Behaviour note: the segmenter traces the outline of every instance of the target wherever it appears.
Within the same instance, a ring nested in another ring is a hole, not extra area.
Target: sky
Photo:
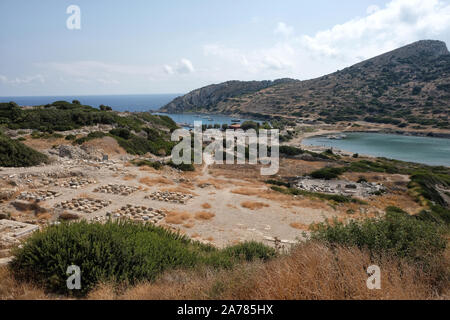
[[[119,94],[185,93],[200,87],[229,80],[270,80],[287,77],[304,80],[321,76],[418,40],[427,39],[443,40],[450,45],[450,0],[316,0],[312,1],[292,0],[188,0],[129,0],[39,0],[0,0],[0,96],[90,95]],[[80,9],[80,29],[69,29],[66,23],[76,21],[67,10],[73,4]]]

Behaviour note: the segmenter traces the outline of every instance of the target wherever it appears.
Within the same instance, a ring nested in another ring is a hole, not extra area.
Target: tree
[[[244,122],[241,126],[241,128],[244,130],[254,129],[257,130],[258,128],[258,123],[251,121],[248,121]]]
[[[99,107],[101,111],[111,111],[112,109],[111,107],[107,106],[106,106],[102,104],[102,105],[99,106]]]

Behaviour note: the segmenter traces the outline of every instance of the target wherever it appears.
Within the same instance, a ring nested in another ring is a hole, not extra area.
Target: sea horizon
[[[94,107],[99,107],[101,104],[109,106],[116,111],[129,111],[133,112],[144,111],[152,111],[157,110],[177,97],[183,95],[183,93],[169,93],[165,94],[122,94],[100,95],[54,95],[32,96],[0,96],[0,103],[14,102],[21,106],[32,106],[43,105],[62,100],[67,101],[79,100],[82,104]]]

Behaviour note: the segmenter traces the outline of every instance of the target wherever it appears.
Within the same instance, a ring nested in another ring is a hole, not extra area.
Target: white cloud
[[[294,28],[289,26],[283,22],[279,22],[274,32],[276,33],[274,34],[280,34],[283,36],[288,37],[292,35],[294,31]]]
[[[37,75],[30,76],[26,76],[22,78],[18,77],[14,78],[9,78],[3,75],[0,75],[0,82],[4,84],[15,85],[20,85],[27,84],[35,82],[44,83],[45,79],[41,74],[37,74]]]
[[[175,72],[171,66],[167,65],[165,65],[164,68],[165,72],[170,75],[174,74]]]
[[[179,73],[191,73],[195,71],[195,70],[191,61],[187,59],[183,58],[180,62],[176,69],[178,72]]]
[[[293,28],[282,22],[278,23],[274,32],[283,36],[270,46],[251,50],[229,47],[223,44],[208,44],[203,47],[204,56],[216,58],[215,63],[222,68],[223,80],[234,78],[236,74],[246,78],[251,76],[256,79],[273,78],[280,76],[289,76],[304,79],[319,76],[397,48],[415,41],[426,39],[441,39],[450,40],[450,2],[445,0],[393,0],[382,8],[373,5],[368,8],[365,16],[353,19],[325,30],[320,31],[313,35],[296,35]],[[221,65],[220,61],[226,63]],[[239,74],[236,70],[241,70]]]
[[[36,66],[52,72],[56,72],[59,77],[64,76],[65,82],[72,81],[83,84],[87,84],[98,83],[104,85],[117,85],[123,82],[132,81],[153,81],[156,79],[162,79],[165,75],[180,74],[186,74],[194,72],[195,70],[191,61],[184,58],[173,65],[165,65],[161,67],[160,65],[137,65],[117,64],[107,63],[99,61],[76,61],[64,63],[62,62],[53,62],[36,64]]]
[[[203,46],[204,55],[217,57],[231,63],[240,65],[240,69],[244,69],[244,72],[249,72],[252,74],[257,74],[263,71],[271,70],[274,71],[287,71],[295,64],[293,63],[295,51],[288,43],[280,43],[270,48],[251,51],[243,51],[238,49],[230,48],[217,44]]]
[[[164,70],[167,74],[171,75],[176,74],[187,74],[195,72],[195,69],[191,61],[185,58],[182,58],[181,60],[173,65],[166,65],[164,66]]]
[[[321,31],[312,36],[305,35],[300,38],[306,48],[314,51],[319,54],[330,57],[334,57],[347,62],[357,62],[354,60],[369,58],[373,56],[396,48],[421,39],[434,38],[445,33],[450,34],[450,2],[437,0],[393,0],[383,9],[374,10],[374,6],[368,8],[368,16],[351,20],[342,24],[336,25],[330,29]]]

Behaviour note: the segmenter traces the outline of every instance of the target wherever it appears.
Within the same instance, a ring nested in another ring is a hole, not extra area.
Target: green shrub
[[[147,160],[134,160],[132,161],[131,161],[134,165],[139,167],[146,166],[152,167],[157,170],[161,169],[163,166],[160,162]]]
[[[18,141],[13,140],[6,136],[0,133],[0,167],[25,167],[34,166],[44,162],[48,162],[48,157],[45,155],[25,145]]]
[[[173,120],[166,116],[158,116],[145,112],[122,116],[110,111],[112,109],[104,105],[101,110],[85,105],[81,105],[76,99],[73,103],[62,101],[57,101],[51,104],[30,109],[21,109],[18,105],[13,102],[9,103],[0,103],[0,123],[6,124],[10,129],[31,129],[48,132],[53,131],[66,131],[97,124],[115,124],[120,127],[140,132],[145,124],[160,127],[167,128],[171,131],[178,127]]]
[[[90,132],[87,136],[74,140],[74,142],[72,143],[80,145],[91,140],[98,139],[100,139],[108,135],[108,134],[105,133],[100,131]]]
[[[182,171],[195,171],[195,168],[193,164],[186,164],[182,163],[177,165],[178,164],[173,163],[172,160],[168,162],[168,164],[169,166]]]
[[[310,176],[316,179],[322,179],[329,180],[337,178],[344,172],[345,172],[345,168],[326,167],[328,168],[323,168],[315,171],[310,174]]]
[[[418,261],[426,262],[438,255],[442,254],[446,247],[446,242],[442,235],[442,231],[434,224],[430,222],[421,220],[409,215],[400,209],[395,207],[388,207],[386,210],[386,216],[382,218],[367,219],[363,221],[351,221],[347,224],[335,220],[331,225],[328,221],[317,225],[313,228],[311,239],[323,241],[332,245],[356,246],[370,250],[372,254],[389,253],[402,257]]]
[[[368,182],[366,178],[364,177],[359,177],[358,181],[356,182],[359,183],[363,183],[363,182],[367,183]]]
[[[260,125],[256,122],[252,121],[246,121],[242,123],[241,128],[241,129],[245,131],[251,129],[257,130],[259,126]]]
[[[66,136],[65,139],[65,140],[72,141],[76,139],[76,135],[70,134]]]
[[[119,128],[117,129],[112,129],[109,133],[115,136],[117,136],[127,140],[127,139],[131,138],[131,133],[128,129],[124,128]]]
[[[376,162],[367,160],[361,160],[356,162],[352,162],[349,166],[345,168],[346,171],[353,172],[383,172],[392,174],[397,173],[401,173],[401,171],[393,162],[385,161],[381,160],[383,159],[378,159]]]
[[[439,186],[446,188],[446,189],[450,187],[450,175],[445,167],[441,170],[438,166],[431,169],[413,172],[410,178],[409,188],[413,190],[427,201],[430,210],[424,210],[418,215],[424,220],[428,220],[438,222],[444,224],[450,224],[450,212],[449,205],[444,198],[440,191],[436,189]]]
[[[236,258],[240,260],[251,261],[257,259],[265,261],[275,257],[276,253],[274,249],[267,246],[263,244],[256,242],[247,242],[226,248],[222,251],[228,256]]]
[[[412,174],[410,178],[411,181],[409,185],[412,188],[416,186],[419,193],[425,198],[434,203],[442,206],[446,206],[446,202],[441,195],[436,189],[436,186],[442,186],[445,188],[450,188],[450,175],[438,174],[428,171],[419,171]]]
[[[266,184],[269,184],[277,186],[283,186],[287,188],[291,187],[290,186],[290,184],[286,182],[275,180],[270,179],[270,180],[265,181]]]
[[[147,138],[130,134],[129,140],[118,136],[113,136],[117,141],[121,147],[125,149],[128,153],[136,155],[143,155],[147,153],[151,153],[157,155],[164,156],[170,154],[173,147],[175,145],[174,142],[170,141],[161,135],[157,130],[149,128],[144,128],[147,133]]]
[[[51,226],[34,234],[26,240],[22,247],[15,250],[15,257],[11,264],[11,269],[18,279],[27,280],[44,286],[52,292],[63,293],[69,293],[66,284],[66,271],[68,266],[73,265],[79,266],[81,270],[81,277],[82,289],[74,294],[84,295],[97,284],[102,281],[112,281],[117,283],[134,284],[140,281],[150,281],[155,279],[165,271],[176,268],[191,268],[202,265],[208,265],[216,267],[229,267],[243,260],[251,261],[257,259],[266,260],[275,255],[274,250],[260,244],[248,243],[220,250],[191,240],[184,236],[150,224],[143,224],[128,222],[109,222],[105,224],[81,222],[74,222]]]
[[[304,151],[302,149],[290,146],[280,146],[279,149],[280,154],[284,154],[290,156],[294,156],[299,155],[304,153]]]

